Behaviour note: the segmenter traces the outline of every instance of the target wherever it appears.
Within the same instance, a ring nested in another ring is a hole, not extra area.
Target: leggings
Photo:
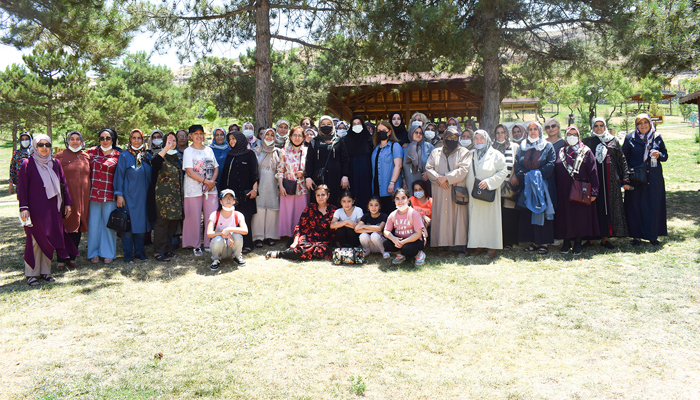
[[[424,249],[424,244],[423,240],[419,238],[419,239],[413,242],[407,243],[402,246],[401,249],[397,249],[395,245],[392,241],[387,239],[384,243],[384,247],[385,251],[390,252],[395,252],[400,251],[401,254],[408,258],[415,257],[420,251]]]
[[[360,246],[359,234],[354,231],[354,229],[347,227],[342,227],[337,229],[335,233],[336,242],[340,243],[340,247],[356,247]]]

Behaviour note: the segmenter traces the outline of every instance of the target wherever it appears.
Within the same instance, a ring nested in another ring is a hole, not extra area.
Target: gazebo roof
[[[690,93],[684,96],[679,99],[679,104],[700,104],[700,91],[695,91],[697,92]]]
[[[539,97],[523,97],[521,98],[504,98],[501,102],[501,110],[528,110],[537,109],[539,102]]]
[[[627,99],[640,102],[643,101],[648,101],[642,97],[640,92],[636,94],[631,96],[626,97],[628,98]],[[663,93],[662,96],[662,100],[667,100],[676,97],[676,94],[667,93]]]

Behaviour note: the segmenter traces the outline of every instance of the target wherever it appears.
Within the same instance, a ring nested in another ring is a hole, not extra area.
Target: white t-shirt
[[[211,147],[205,146],[202,150],[198,150],[190,146],[184,150],[182,162],[184,171],[187,168],[191,168],[198,174],[208,180],[213,178],[214,169],[219,167]],[[184,181],[184,197],[198,197],[203,195],[206,187],[201,183],[191,178],[185,174]],[[215,186],[213,189],[207,193],[217,196],[217,190]]]
[[[243,217],[241,213],[234,211],[229,218],[224,218],[222,213],[220,214],[218,222],[215,227],[215,232],[222,232],[225,228],[239,227],[241,221]],[[217,211],[215,211],[209,216],[209,221],[216,222]],[[238,224],[235,222],[238,221]]]
[[[333,217],[338,219],[339,221],[343,221],[350,220],[353,222],[359,222],[363,215],[363,211],[359,207],[355,206],[351,216],[347,217],[345,210],[342,208],[338,208],[334,213]]]

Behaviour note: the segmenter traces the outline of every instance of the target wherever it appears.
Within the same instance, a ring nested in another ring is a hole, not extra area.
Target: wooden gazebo
[[[638,109],[641,109],[642,105],[640,104],[648,100],[642,97],[641,93],[637,93],[635,94],[627,97],[628,100],[635,101],[638,103]],[[674,93],[663,92],[661,101],[668,100],[672,99],[672,98],[676,97],[676,94]],[[669,100],[670,112],[671,115],[672,113],[672,104]]]
[[[481,119],[483,96],[470,90],[469,85],[472,81],[472,76],[461,74],[446,74],[422,73],[416,74],[402,73],[395,77],[380,75],[368,77],[361,84],[347,83],[332,88],[327,107],[328,113],[347,121],[355,115],[359,115],[369,121],[386,120],[391,112],[397,111],[401,112],[406,122],[414,112],[422,112],[432,121],[443,121],[450,117],[456,117],[462,121],[467,118]]]

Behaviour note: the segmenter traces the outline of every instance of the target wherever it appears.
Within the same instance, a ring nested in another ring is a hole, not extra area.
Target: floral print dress
[[[331,245],[334,241],[334,233],[330,226],[333,215],[337,209],[335,205],[328,204],[325,215],[318,210],[318,205],[310,202],[302,213],[300,220],[294,231],[294,236],[298,236],[297,246],[293,249],[288,249],[304,260],[317,259],[325,259],[330,260],[332,257],[332,250]]]

